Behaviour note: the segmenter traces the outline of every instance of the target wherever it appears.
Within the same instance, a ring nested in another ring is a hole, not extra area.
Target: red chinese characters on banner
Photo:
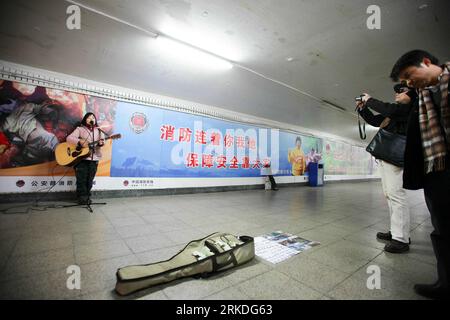
[[[227,157],[223,155],[220,155],[216,157],[210,154],[201,154],[201,160],[199,154],[195,153],[189,153],[186,159],[186,167],[191,168],[196,168],[198,167],[210,169],[214,167],[218,169],[239,169],[239,167],[242,169],[260,169],[262,163],[260,160],[256,160],[251,163],[249,157],[245,156],[241,158],[242,162],[239,162],[239,160],[235,155],[231,159],[227,167]],[[263,162],[268,163],[269,159],[264,159]],[[213,165],[216,164],[216,166]]]
[[[189,153],[187,157],[187,167],[192,167],[190,168],[199,167],[198,154],[194,153]]]
[[[252,169],[259,169],[261,168],[260,164],[260,160],[255,160],[252,165]]]
[[[235,143],[237,147],[237,148],[244,149],[245,149],[245,137],[241,136],[237,136],[236,139]]]
[[[222,156],[218,156],[216,160],[217,164],[217,168],[219,169],[222,168],[226,168],[226,156],[220,155]]]
[[[202,154],[202,167],[211,168],[214,166],[214,157],[212,155]]]
[[[174,141],[174,137],[175,127],[171,125],[164,125],[160,127],[161,133],[160,139],[163,140],[170,141]]]
[[[229,147],[233,146],[234,137],[229,134],[225,134],[227,135],[224,138],[224,146],[227,148],[231,148]]]
[[[209,169],[213,168],[222,169],[260,169],[262,164],[264,166],[271,162],[267,159],[262,160],[264,161],[256,160],[251,162],[249,156],[245,156],[240,159],[234,155],[227,164],[227,157],[224,155],[213,156],[212,154],[207,154],[189,153],[186,158],[186,162],[185,163],[187,168],[205,168]],[[166,124],[160,127],[161,134],[160,139],[167,141],[174,141],[191,143],[193,132],[190,128],[178,128],[178,136],[175,137],[176,129],[174,125]],[[223,139],[223,143],[226,148],[230,148],[235,144],[237,148],[245,149],[247,147],[251,149],[256,149],[256,140],[245,136],[233,136],[229,134],[226,134]],[[220,132],[212,132],[208,140],[206,131],[202,130],[196,130],[194,143],[205,145],[210,141],[211,145],[219,146],[222,142],[221,138],[222,136]]]
[[[252,138],[249,137],[247,140],[247,144],[250,150],[251,149],[256,149],[256,140]]]
[[[250,167],[250,160],[248,156],[246,156],[242,158],[242,161],[241,168],[245,169],[249,169]]]
[[[239,168],[238,163],[237,157],[235,156],[234,156],[231,161],[231,163],[229,167],[231,169],[237,169]]]
[[[221,134],[218,132],[214,132],[212,133],[211,134],[211,139],[210,137],[211,143],[211,144],[215,146],[219,146],[221,141]]]
[[[244,149],[247,147],[250,149],[257,149],[257,143],[255,139],[249,137],[239,136],[233,136],[229,134],[226,134],[223,139],[223,141],[225,148],[231,148],[235,144],[237,148]],[[195,144],[201,144],[206,145],[210,141],[212,146],[219,146],[221,141],[221,132],[212,132],[208,141],[207,134],[204,130],[197,130],[195,133]],[[171,141],[175,141],[175,131],[176,129],[173,125],[167,124],[160,126],[161,135],[160,136],[160,140]],[[192,130],[189,128],[178,128],[178,142],[191,142],[192,136]]]
[[[266,168],[270,167],[270,160],[268,159],[263,159],[262,164],[263,167]]]
[[[207,143],[206,138],[206,132],[202,130],[200,131],[196,131],[195,138],[195,143],[198,144],[205,144]]]
[[[181,142],[191,142],[191,140],[192,130],[189,128],[179,128],[179,137],[178,141]]]

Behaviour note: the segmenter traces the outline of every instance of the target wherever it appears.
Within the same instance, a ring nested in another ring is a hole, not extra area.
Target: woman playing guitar
[[[67,142],[74,145],[77,145],[77,149],[81,149],[87,147],[91,148],[89,154],[74,166],[76,174],[76,189],[78,201],[79,204],[90,204],[90,198],[93,181],[97,171],[98,161],[102,158],[101,147],[104,145],[105,137],[104,133],[97,127],[97,120],[94,114],[89,112],[84,115],[80,125],[66,138]]]

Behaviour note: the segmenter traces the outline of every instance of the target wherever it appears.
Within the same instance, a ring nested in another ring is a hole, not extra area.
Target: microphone
[[[92,126],[94,126],[94,120],[92,120],[88,123]]]

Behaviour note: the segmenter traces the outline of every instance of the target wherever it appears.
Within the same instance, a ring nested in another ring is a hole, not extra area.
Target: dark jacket
[[[374,126],[379,126],[386,116],[392,119],[390,123],[385,129],[389,131],[401,134],[406,134],[407,138],[406,142],[405,151],[403,173],[403,188],[411,190],[423,189],[424,180],[425,176],[424,171],[424,163],[422,143],[419,122],[419,110],[418,97],[414,96],[410,104],[406,105],[384,103],[378,100],[371,98],[367,101],[366,105],[360,112],[361,116],[370,124]],[[380,115],[374,115],[369,109],[370,108],[380,113]]]
[[[425,175],[424,164],[424,158],[421,133],[420,131],[419,118],[419,107],[418,98],[414,102],[408,121],[407,136],[405,151],[403,179],[403,188],[411,190],[416,190],[424,188]],[[434,105],[440,105],[440,90],[436,93],[433,93],[431,97]],[[447,152],[447,156],[445,162],[447,167],[446,170],[450,170],[447,164],[450,164],[450,152]],[[440,108],[436,108],[437,115],[440,119]]]
[[[379,127],[383,120],[387,117],[391,119],[388,125],[384,129],[390,132],[399,134],[406,135],[408,118],[411,110],[412,104],[401,104],[385,103],[379,100],[373,98],[369,98],[362,109],[357,109],[362,118],[369,124],[375,127]],[[378,115],[373,114],[372,110],[378,112]]]
[[[403,188],[411,190],[417,190],[423,188],[425,176],[424,171],[424,160],[422,144],[419,122],[419,107],[417,101],[412,107],[408,121],[407,133],[407,137],[405,149],[403,179]]]

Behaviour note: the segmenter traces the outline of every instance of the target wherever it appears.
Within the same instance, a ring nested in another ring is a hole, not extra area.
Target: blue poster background
[[[253,127],[237,123],[178,112],[121,102],[117,106],[117,122],[116,131],[122,133],[122,138],[113,144],[113,153],[110,172],[112,177],[249,177],[260,176],[263,159],[268,159],[271,154],[271,129]],[[133,129],[131,118],[137,113],[141,119],[145,117],[145,124]],[[210,155],[214,157],[213,166],[202,166],[202,155]],[[170,139],[162,138],[162,126],[172,127],[173,135]],[[180,130],[190,130],[190,141],[180,141]],[[225,157],[224,167],[219,168],[218,160],[216,159],[221,156]],[[213,133],[219,136],[217,145],[212,142],[211,138]],[[193,153],[196,157],[193,165],[189,166],[189,158]],[[260,146],[259,140],[269,143]],[[248,157],[246,167],[244,157]],[[229,145],[225,143],[225,139],[229,141]]]
[[[117,132],[122,134],[122,138],[114,142],[112,155],[110,175],[113,177],[143,177],[158,176],[160,170],[161,152],[161,148],[159,126],[163,121],[163,109],[151,108],[145,106],[127,103],[123,102],[119,102],[116,111],[116,120],[115,124]],[[145,115],[147,122],[147,128],[141,133],[136,133],[132,128],[130,124],[130,119],[134,113],[139,113]]]
[[[299,134],[260,127],[168,110],[123,102],[118,102],[116,110],[115,131],[122,134],[122,139],[115,141],[113,145],[110,175],[114,177],[256,177],[261,175],[261,167],[266,159],[271,159],[273,175],[288,176],[292,175],[292,165],[288,160],[289,151],[295,149],[297,136],[301,138],[301,147],[306,163],[306,170],[302,175],[308,175],[307,165],[311,162],[325,163],[325,174],[372,174],[370,155],[366,154],[364,148],[348,145],[349,151],[333,148],[327,140],[325,149],[323,139]],[[171,129],[172,136],[164,136],[163,126]],[[227,159],[219,169],[219,160],[221,156]],[[206,165],[208,161],[203,156],[208,157],[214,161]],[[217,139],[216,145],[212,140],[213,134]],[[339,159],[340,170],[337,170],[336,163]],[[183,141],[181,130],[186,134]],[[336,145],[345,145],[345,143],[338,143]],[[342,160],[339,155],[346,156]]]

